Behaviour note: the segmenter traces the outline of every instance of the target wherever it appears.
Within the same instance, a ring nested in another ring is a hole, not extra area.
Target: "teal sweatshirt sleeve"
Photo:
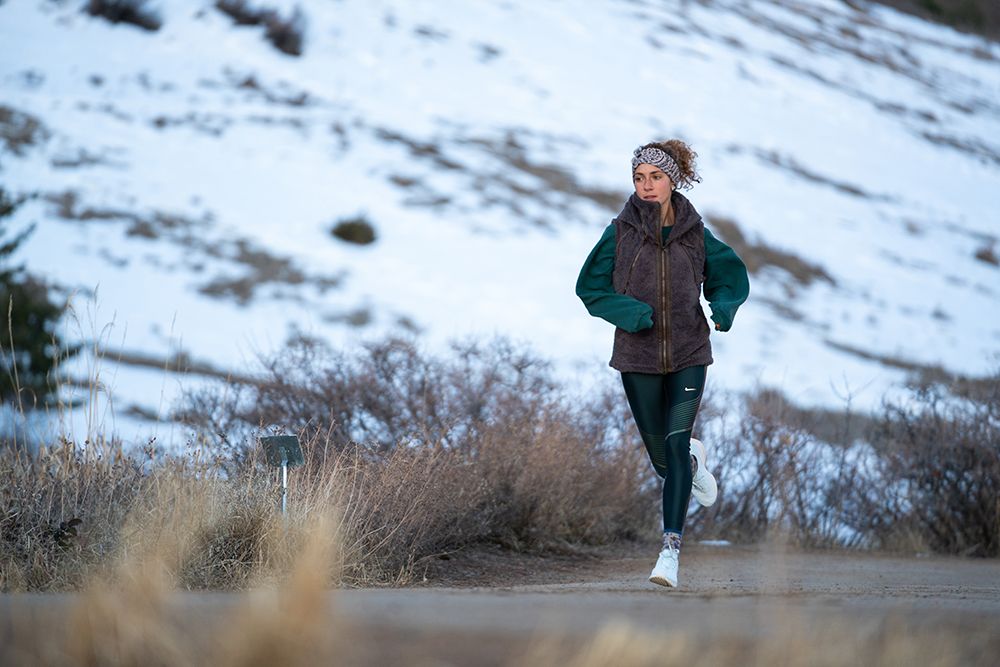
[[[749,296],[749,281],[746,266],[733,249],[718,239],[705,227],[704,232],[705,248],[706,252],[704,294],[711,308],[713,321],[717,323],[721,331],[727,331],[731,328],[737,309]]]
[[[580,272],[576,285],[576,293],[592,316],[599,317],[631,333],[653,326],[652,316],[653,310],[651,306],[630,296],[617,293],[613,286],[613,276],[616,242],[615,226],[611,224],[605,230],[602,236],[587,258]]]

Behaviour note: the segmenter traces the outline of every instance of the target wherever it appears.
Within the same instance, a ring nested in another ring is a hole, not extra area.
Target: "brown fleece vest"
[[[707,365],[713,362],[709,337],[710,329],[699,300],[705,271],[704,225],[700,216],[688,199],[675,190],[671,200],[675,213],[675,224],[666,242],[661,241],[660,204],[643,200],[633,193],[614,222],[616,230],[616,250],[613,282],[616,292],[628,295],[653,306],[653,327],[630,334],[621,328],[616,329],[610,365],[620,371],[662,374],[695,365]]]

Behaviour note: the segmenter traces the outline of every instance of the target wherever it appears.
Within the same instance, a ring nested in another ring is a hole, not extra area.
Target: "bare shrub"
[[[266,373],[260,381],[237,390],[225,385],[189,397],[183,416],[196,430],[196,439],[211,442],[241,469],[245,465],[259,429],[273,424],[301,434],[307,442],[309,477],[337,476],[355,499],[345,513],[345,552],[359,556],[347,558],[346,572],[363,580],[407,577],[422,559],[477,542],[495,542],[514,548],[559,548],[578,543],[599,543],[648,535],[655,525],[652,474],[632,431],[620,392],[609,389],[576,403],[555,383],[547,364],[505,340],[456,344],[446,358],[423,354],[412,342],[395,338],[373,342],[349,357],[315,341],[298,337],[274,357],[262,360]]]
[[[184,415],[203,437],[241,461],[252,446],[254,429],[277,424],[310,440],[312,466],[339,466],[372,509],[369,517],[359,504],[350,510],[364,528],[344,530],[347,541],[353,533],[379,535],[379,526],[394,526],[393,546],[383,552],[404,554],[414,560],[479,541],[494,541],[516,548],[550,548],[569,543],[597,543],[641,535],[654,525],[648,467],[627,423],[622,398],[610,390],[575,404],[552,378],[549,365],[504,339],[455,344],[447,358],[423,354],[410,340],[392,339],[373,342],[349,357],[315,341],[299,338],[272,358],[263,360],[266,375],[259,383],[237,392],[225,387],[191,397]],[[357,545],[360,552],[371,553],[371,543]],[[228,441],[213,435],[229,432]]]
[[[922,18],[954,27],[958,29],[980,34],[995,40],[1000,38],[1000,6],[992,0],[876,0],[876,2],[894,7],[896,9],[913,14]]]
[[[360,245],[367,245],[375,242],[376,238],[375,229],[365,216],[358,216],[341,220],[331,229],[331,234],[335,237],[345,242]]]
[[[0,144],[7,150],[20,157],[27,155],[26,147],[37,145],[47,141],[51,133],[42,123],[39,118],[5,105],[0,105]]]
[[[245,0],[217,0],[215,7],[232,18],[237,25],[250,26],[262,25],[266,27],[265,37],[280,51],[289,55],[298,56],[302,55],[303,37],[306,27],[306,17],[297,5],[289,17],[282,17],[275,9],[254,6]]]
[[[530,417],[538,408],[562,399],[547,363],[503,339],[455,344],[448,360],[423,354],[410,339],[391,338],[369,343],[350,356],[334,350],[319,340],[298,336],[276,355],[260,359],[264,371],[257,382],[239,387],[224,385],[188,396],[176,413],[204,439],[239,457],[241,448],[253,447],[252,430],[261,425],[280,425],[309,439],[322,435],[324,445],[340,450],[356,443],[368,443],[385,452],[401,443],[431,445],[474,451],[479,430],[489,421],[511,423]]]
[[[1000,556],[1000,372],[989,378],[913,385],[907,398],[884,404],[880,415],[854,415],[848,407],[841,416],[831,411],[805,411],[792,405],[776,390],[758,390],[747,395],[744,412],[736,415],[710,409],[698,428],[705,431],[721,493],[715,506],[696,512],[689,521],[689,531],[696,536],[745,541],[761,540],[770,532],[781,532],[800,545],[919,550],[978,556]],[[829,441],[818,438],[815,433],[829,434]]]
[[[873,441],[877,455],[856,486],[850,516],[857,528],[870,536],[874,546],[889,548],[916,543],[936,552],[994,557],[1000,555],[1000,371],[984,382],[944,385],[939,383],[916,386],[909,400],[886,403]]]
[[[489,485],[491,509],[494,521],[490,537],[514,549],[538,545],[550,547],[568,543],[601,543],[616,539],[636,539],[650,534],[657,524],[658,494],[644,451],[630,430],[617,441],[611,440],[609,429],[594,436],[593,404],[588,404],[575,411],[556,405],[544,406],[530,417],[507,421],[493,421],[479,431],[474,461]],[[592,423],[590,434],[580,425]]]
[[[644,453],[631,427],[619,389],[609,387],[585,400],[573,399],[555,383],[546,364],[506,341],[458,345],[448,357],[427,356],[408,341],[388,340],[373,343],[350,357],[308,341],[299,341],[264,364],[268,375],[258,383],[234,390],[224,383],[191,399],[186,415],[199,419],[188,453],[169,457],[154,452],[128,453],[118,443],[78,446],[65,440],[34,458],[12,450],[0,456],[0,474],[13,481],[3,494],[0,557],[4,590],[74,589],[117,554],[161,549],[158,540],[184,544],[160,559],[176,581],[188,588],[243,588],[282,569],[275,475],[258,460],[261,424],[280,424],[300,434],[307,463],[291,477],[289,520],[299,523],[318,509],[337,508],[336,531],[342,543],[339,575],[346,583],[402,583],[410,580],[438,556],[477,543],[501,544],[514,549],[561,550],[653,535],[659,498]],[[176,508],[170,518],[154,518],[162,505]]]
[[[442,449],[457,454],[434,473],[437,496],[471,498],[466,514],[427,499],[429,512],[443,512],[455,528],[430,541],[407,537],[403,550],[420,557],[485,539],[518,549],[646,536],[656,522],[658,481],[650,472],[620,391],[612,387],[573,406],[541,361],[505,342],[458,345],[448,358],[431,358],[403,339],[380,341],[350,357],[301,339],[265,364],[266,375],[257,385],[245,387],[242,399],[250,409],[237,409],[235,400],[213,420],[202,414],[200,422],[253,430],[274,423],[318,437],[317,461],[327,448],[339,453],[362,446],[365,460],[375,460],[402,447]],[[720,484],[720,499],[712,508],[699,508],[689,517],[687,532],[694,537],[756,542],[777,531],[801,546],[898,547],[903,544],[953,553],[995,553],[997,517],[994,501],[1000,475],[990,462],[996,460],[996,416],[995,381],[956,383],[947,391],[967,397],[962,405],[981,407],[961,423],[981,429],[965,437],[934,435],[932,441],[977,442],[986,452],[966,451],[966,474],[941,469],[926,479],[915,472],[928,466],[920,458],[941,455],[933,445],[926,453],[892,433],[918,433],[898,409],[889,417],[853,413],[848,402],[843,411],[801,409],[773,389],[751,392],[740,409],[721,409],[707,396],[695,434],[708,441],[713,470]],[[909,422],[958,425],[935,413],[935,404],[914,394]],[[942,500],[941,482],[914,496],[917,481],[938,479],[955,480],[955,488]],[[925,535],[931,524],[962,537],[943,538]],[[475,489],[451,469],[474,469]],[[228,444],[232,453],[245,450],[250,440],[238,438]],[[951,511],[948,521],[913,519]],[[202,397],[191,404],[205,407],[217,404]],[[922,506],[932,498],[940,499],[938,509]],[[963,504],[949,499],[962,493]]]
[[[341,493],[358,499],[345,508],[343,529],[345,557],[345,580],[354,583],[408,583],[425,561],[481,540],[490,523],[488,486],[473,466],[462,465],[457,453],[439,449],[401,449],[384,454],[378,463],[362,463],[358,457],[352,457],[353,466],[345,479],[342,471]]]
[[[23,450],[11,448],[0,451],[0,478],[5,479],[0,503],[0,590],[53,590],[75,588],[83,582],[89,568],[98,564],[115,549],[119,529],[131,504],[144,483],[141,460],[116,455],[111,447],[99,452],[87,442],[88,450],[81,451],[73,443],[63,440],[51,449],[43,448],[35,458]]]
[[[245,0],[217,0],[215,7],[232,19],[236,25],[245,26],[264,25],[269,10],[260,9],[252,6]]]
[[[284,18],[274,12],[268,18],[266,25],[266,38],[280,51],[289,55],[298,56],[302,55],[303,37],[306,27],[306,20],[304,14],[297,5],[290,17]]]
[[[992,242],[982,246],[975,251],[974,257],[978,260],[993,266],[1000,266],[1000,259],[997,255],[994,244],[996,242]]]
[[[89,0],[86,11],[89,15],[103,18],[114,24],[123,23],[134,25],[148,31],[157,31],[162,25],[161,19],[157,12],[151,8],[149,0]]]
[[[815,439],[800,421],[803,414],[775,390],[761,389],[746,396],[745,413],[737,417],[740,423],[735,427],[728,422],[734,417],[724,412],[707,429],[717,436],[710,441],[713,447],[713,471],[720,483],[720,495],[716,504],[695,514],[690,521],[690,530],[700,536],[752,542],[757,541],[776,531],[805,546],[854,545],[858,537],[846,531],[841,514],[858,450],[845,447],[836,447]]]

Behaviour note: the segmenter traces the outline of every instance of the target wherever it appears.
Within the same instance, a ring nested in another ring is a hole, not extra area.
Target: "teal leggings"
[[[662,374],[622,373],[622,381],[633,416],[655,471],[664,480],[662,494],[664,531],[682,534],[692,487],[692,468],[690,456],[690,436],[701,400],[706,377],[706,365],[683,368],[673,373]]]

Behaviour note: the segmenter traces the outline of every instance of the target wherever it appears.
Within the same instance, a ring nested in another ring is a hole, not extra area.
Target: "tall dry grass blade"
[[[246,602],[234,615],[221,634],[217,658],[212,664],[236,667],[270,667],[274,665],[313,665],[328,661],[335,656],[342,639],[339,635],[329,586],[338,577],[336,523],[331,516],[322,514],[298,527],[301,534],[292,540],[301,544],[286,578],[272,589],[254,592],[247,596]]]
[[[90,584],[73,607],[66,646],[71,663],[83,665],[129,665],[142,666],[156,664],[180,667],[201,664],[191,643],[186,641],[177,617],[168,610],[169,596],[176,587],[180,564],[193,547],[198,526],[210,503],[209,490],[203,485],[175,473],[156,480],[144,502],[139,502],[125,520],[121,549],[111,575]]]
[[[109,577],[92,582],[73,607],[63,656],[53,664],[106,665],[160,665],[179,666],[210,664],[239,666],[310,665],[335,657],[339,639],[335,627],[329,587],[339,576],[338,540],[332,510],[291,522],[287,528],[272,520],[267,524],[278,529],[259,532],[259,540],[275,542],[259,550],[271,554],[257,564],[268,571],[260,579],[272,581],[272,586],[241,596],[235,608],[204,623],[184,613],[191,601],[174,595],[186,562],[201,545],[214,520],[227,518],[218,511],[218,491],[209,484],[196,484],[190,479],[176,478],[157,485],[146,508],[131,515],[126,522],[128,535],[114,571]],[[276,571],[286,567],[284,577]]]

